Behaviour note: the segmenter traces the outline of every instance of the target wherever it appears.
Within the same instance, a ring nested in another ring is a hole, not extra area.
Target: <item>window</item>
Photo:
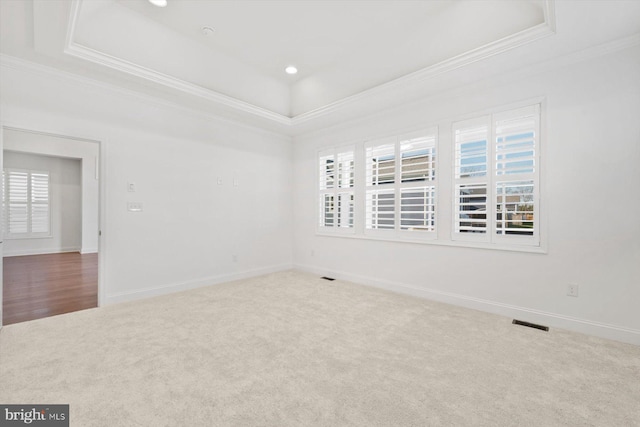
[[[365,230],[394,230],[401,233],[422,232],[435,232],[436,162],[436,128],[429,131],[410,135],[371,142],[365,147],[366,169],[365,212]]]
[[[3,183],[4,187],[3,198],[3,205],[5,222],[4,227],[5,236],[14,238],[27,237],[45,237],[50,235],[50,181],[48,172],[44,172],[13,169],[4,169],[3,174]]]
[[[319,179],[320,203],[321,209],[319,226],[325,230],[348,230],[354,228],[354,187],[355,183],[354,148],[321,152],[319,156]]]
[[[319,153],[319,232],[345,232],[353,237],[414,242],[429,241],[434,244],[477,247],[542,253],[540,231],[540,152],[541,104],[481,116],[467,120],[441,123],[452,128],[452,133],[446,132],[442,142],[436,126],[402,135],[363,141],[351,147],[326,150]],[[452,146],[443,158],[437,148],[443,144]],[[447,168],[441,168],[445,158]]]
[[[539,105],[510,111],[454,124],[455,164],[454,224],[453,239],[497,243],[539,245],[539,115]]]

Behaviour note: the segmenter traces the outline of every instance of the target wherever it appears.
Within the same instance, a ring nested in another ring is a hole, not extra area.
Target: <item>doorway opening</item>
[[[2,223],[3,227],[2,324],[6,325],[91,308],[98,307],[98,292],[99,206],[100,196],[99,173],[99,143],[89,141],[4,127],[3,133]]]

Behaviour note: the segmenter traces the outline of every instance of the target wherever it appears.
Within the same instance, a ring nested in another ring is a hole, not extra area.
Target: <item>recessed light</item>
[[[201,29],[202,34],[206,36],[208,36],[214,33],[215,29],[209,26],[203,26]]]
[[[163,7],[167,6],[167,0],[147,0],[153,5],[159,7]]]
[[[297,73],[298,71],[296,67],[291,65],[285,68],[285,72],[288,74],[292,75]]]

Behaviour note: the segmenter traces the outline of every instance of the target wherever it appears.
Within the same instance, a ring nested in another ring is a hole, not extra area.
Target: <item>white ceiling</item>
[[[369,45],[382,45],[388,40],[404,40],[429,17],[436,16],[446,7],[450,7],[454,4],[447,0],[421,1],[314,1],[171,1],[166,8],[153,7],[147,0],[118,0],[119,3],[144,16],[213,50],[222,52],[243,62],[261,72],[289,84],[317,72],[323,68],[339,66],[340,62]],[[294,78],[282,72],[287,64],[296,64],[300,72]],[[213,34],[206,36],[200,31],[203,26],[209,26],[215,29]]]
[[[486,46],[492,43],[545,25],[544,2],[524,0],[507,2],[501,0],[414,1],[356,0],[330,1],[232,1],[170,0],[167,7],[157,8],[145,0],[83,0],[77,2],[68,36],[70,52],[89,60],[108,62],[113,66],[137,74],[149,70],[288,117],[306,113],[446,60]],[[283,72],[289,63],[298,66],[299,74],[293,77]],[[209,26],[215,30],[208,37],[201,32],[202,26]],[[521,38],[514,38],[514,45],[521,42]]]
[[[0,5],[0,49],[4,58],[17,57],[152,95],[196,109],[288,133],[306,131],[415,100],[441,90],[555,58],[592,46],[640,32],[640,1],[500,0],[430,0],[419,1],[355,0],[244,1],[170,0],[166,8],[158,8],[143,0],[1,0]],[[301,70],[295,77],[284,74],[284,66],[294,64]],[[201,31],[202,26],[214,27],[214,33],[206,37]]]

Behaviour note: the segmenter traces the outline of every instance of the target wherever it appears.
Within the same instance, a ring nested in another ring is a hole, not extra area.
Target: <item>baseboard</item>
[[[34,255],[39,255],[61,253],[80,252],[80,247],[65,247],[67,248],[45,249],[32,250],[28,250],[6,251],[6,247],[3,253],[3,257],[21,256]]]
[[[84,254],[97,253],[98,253],[98,248],[81,248],[79,252],[84,255]]]
[[[219,284],[232,281],[245,279],[286,270],[292,269],[292,264],[282,264],[240,272],[208,277],[187,282],[180,283],[128,292],[122,292],[111,295],[107,295],[103,305],[108,305],[148,298],[197,288]]]
[[[332,270],[330,271],[306,265],[294,264],[293,268],[299,270],[323,276],[327,276],[352,282],[375,287],[395,292],[482,311],[539,324],[547,325],[556,328],[564,329],[585,334],[632,344],[640,345],[640,330],[628,328],[552,313],[462,295],[426,288],[420,288],[402,283],[389,281]]]

